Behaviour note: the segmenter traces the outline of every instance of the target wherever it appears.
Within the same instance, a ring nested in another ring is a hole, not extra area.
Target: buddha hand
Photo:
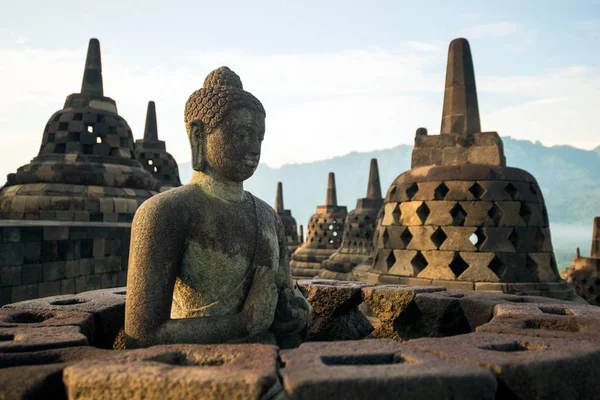
[[[270,331],[280,336],[294,334],[299,332],[307,326],[309,314],[309,305],[299,291],[296,294],[287,287],[280,291],[274,320]]]
[[[242,313],[243,319],[249,336],[254,336],[266,332],[272,324],[278,299],[277,287],[275,281],[275,272],[270,268],[263,266],[257,266],[250,289],[243,308]]]

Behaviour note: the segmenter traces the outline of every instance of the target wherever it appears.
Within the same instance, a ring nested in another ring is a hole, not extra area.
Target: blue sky
[[[0,176],[13,171],[36,155],[44,125],[53,112],[61,108],[67,94],[79,91],[88,38],[97,37],[102,45],[105,93],[116,100],[121,115],[128,121],[137,139],[142,136],[147,100],[156,100],[160,136],[180,163],[190,158],[182,120],[183,108],[187,96],[201,85],[206,74],[220,65],[228,65],[241,76],[246,88],[262,100],[267,110],[267,131],[262,160],[273,167],[288,162],[306,162],[357,151],[385,148],[413,141],[415,128],[425,125],[432,134],[439,130],[447,46],[455,36],[469,39],[473,51],[483,129],[522,139],[539,140],[546,145],[567,144],[589,149],[600,145],[597,113],[600,106],[600,1],[518,1],[484,2],[382,1],[369,4],[364,1],[297,2],[279,1],[244,1],[208,2],[198,1],[142,2],[22,1],[4,5],[0,17],[0,147]]]

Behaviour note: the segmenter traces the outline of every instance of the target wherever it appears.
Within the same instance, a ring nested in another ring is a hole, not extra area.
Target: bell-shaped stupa
[[[155,103],[151,100],[148,104],[144,135],[143,139],[136,140],[135,145],[136,155],[138,160],[148,172],[150,172],[161,184],[161,191],[176,187],[181,186],[178,167],[177,163],[172,155],[166,151],[166,146],[164,141],[158,139],[158,135],[156,111]]]
[[[298,235],[298,230],[295,218],[291,215],[291,210],[284,209],[283,193],[282,182],[278,182],[277,187],[275,205],[275,210],[279,216],[283,224],[286,239],[286,243],[289,257],[301,244]]]
[[[334,172],[329,172],[326,200],[326,205],[317,206],[316,213],[311,216],[308,222],[306,238],[303,244],[292,254],[290,264],[293,276],[298,277],[313,277],[319,274],[322,262],[331,256],[340,247],[344,225],[344,221],[347,215],[347,210],[346,206],[338,206]]]
[[[591,304],[600,306],[600,217],[595,217],[594,219],[590,257],[582,257],[578,247],[576,255],[573,259],[571,265],[564,274],[565,278],[574,289],[575,293]]]
[[[500,292],[548,296],[563,299],[572,298],[574,293],[559,275],[553,251],[547,212],[540,187],[532,175],[520,169],[507,167],[501,139],[496,132],[481,132],[474,71],[469,44],[466,39],[456,39],[450,44],[448,59],[441,129],[441,135],[428,135],[424,129],[417,130],[412,158],[412,169],[398,176],[389,189],[385,198],[383,212],[371,268],[361,279],[381,283],[408,283],[416,285],[440,285],[456,289],[502,291]]]
[[[103,86],[100,47],[98,39],[90,39],[81,92],[68,95],[63,109],[55,113],[49,120],[45,128],[39,154],[28,164],[19,168],[16,173],[8,175],[7,184],[0,192],[0,219],[117,222],[131,222],[139,204],[158,192],[159,184],[141,165],[136,158],[132,132],[125,120],[118,115],[115,101],[103,95]]]
[[[350,211],[345,220],[345,225],[340,248],[328,259],[323,261],[320,276],[324,278],[341,279],[345,279],[344,274],[348,273],[356,266],[365,262],[370,256],[373,250],[373,238],[378,214],[383,202],[377,160],[371,158],[366,198],[358,198],[355,210]]]

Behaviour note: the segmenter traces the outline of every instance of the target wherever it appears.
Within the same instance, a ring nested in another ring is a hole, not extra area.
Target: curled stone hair
[[[266,114],[264,108],[259,100],[250,93],[243,90],[243,86],[240,77],[234,72],[227,67],[223,66],[209,73],[205,80],[202,88],[192,93],[186,103],[184,115],[185,123],[188,128],[193,121],[201,121],[204,127],[205,133],[210,133],[224,118],[231,111],[242,108],[246,108]]]

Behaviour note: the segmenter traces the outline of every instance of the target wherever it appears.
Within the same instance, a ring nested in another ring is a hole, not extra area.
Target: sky
[[[191,157],[183,119],[185,101],[210,71],[225,64],[241,76],[245,88],[261,100],[267,112],[266,133],[261,161],[272,167],[325,159],[355,151],[367,151],[413,143],[416,128],[425,126],[431,134],[439,133],[448,43],[460,36],[469,39],[473,55],[483,130],[553,146],[566,144],[589,150],[600,145],[600,125],[596,117],[600,111],[600,1],[509,0],[499,1],[295,1],[144,1],[2,1],[0,17],[0,176],[5,176],[37,155],[44,127],[51,115],[63,107],[66,96],[80,90],[88,40],[97,37],[101,44],[105,95],[116,100],[119,113],[129,123],[136,139],[142,138],[148,100],[156,101],[159,138],[166,141],[168,150],[181,164]]]

